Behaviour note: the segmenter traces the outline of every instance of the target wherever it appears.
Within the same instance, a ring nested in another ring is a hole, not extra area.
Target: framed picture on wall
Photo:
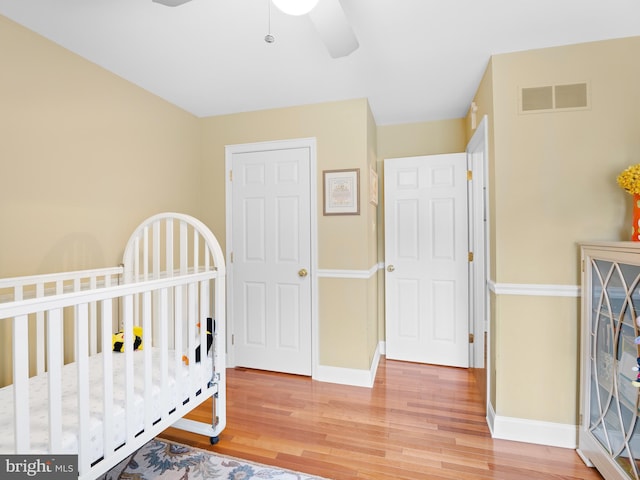
[[[359,206],[359,191],[360,187],[359,182],[360,169],[344,169],[340,170],[327,170],[323,171],[323,198],[324,202],[323,211],[323,215],[359,215],[360,211]]]

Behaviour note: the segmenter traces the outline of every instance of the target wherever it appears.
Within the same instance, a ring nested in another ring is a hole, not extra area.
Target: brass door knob
[[[390,265],[387,267],[387,271],[389,272],[393,272],[395,269],[394,265]]]
[[[307,270],[303,268],[304,269],[300,269],[298,273],[299,277],[305,278],[308,274]]]

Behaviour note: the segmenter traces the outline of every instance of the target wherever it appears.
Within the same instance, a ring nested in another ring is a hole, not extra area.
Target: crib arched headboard
[[[216,237],[204,223],[189,215],[171,212],[166,212],[149,217],[137,227],[129,239],[123,255],[124,277],[125,283],[168,277],[178,274],[196,273],[213,269],[217,270],[220,276],[225,276],[225,264],[224,255]]]
[[[213,363],[213,376],[209,386],[215,390],[213,405],[213,424],[207,424],[186,419],[177,420],[172,426],[196,433],[209,436],[212,444],[217,442],[219,433],[225,428],[226,420],[225,326],[226,322],[225,298],[226,294],[225,281],[226,273],[224,255],[217,238],[203,222],[189,215],[172,212],[167,212],[152,216],[145,220],[135,229],[126,246],[123,257],[123,278],[125,284],[158,280],[165,278],[184,276],[193,277],[209,272],[215,272],[212,285],[213,305],[209,305],[208,296],[203,290],[195,308],[201,308],[200,316],[202,320],[210,315],[213,319],[214,343],[212,351]],[[169,323],[173,322],[177,310],[172,307],[167,314]],[[200,329],[201,345],[205,345],[205,329]],[[175,341],[180,344],[178,338],[179,328],[176,329]],[[156,345],[158,332],[156,329],[153,341]],[[194,329],[192,324],[187,331],[193,333]],[[183,318],[190,318],[185,310]]]

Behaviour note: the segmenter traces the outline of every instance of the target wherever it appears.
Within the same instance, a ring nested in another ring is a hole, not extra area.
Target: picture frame
[[[369,187],[369,199],[370,203],[376,206],[378,205],[378,176],[376,171],[370,166]]]
[[[360,215],[360,210],[359,194],[360,192],[360,169],[342,169],[338,170],[323,170],[323,215]]]

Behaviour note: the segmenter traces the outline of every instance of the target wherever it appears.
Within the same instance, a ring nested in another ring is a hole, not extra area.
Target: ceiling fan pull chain
[[[264,39],[266,43],[271,44],[275,42],[275,39],[273,35],[271,35],[271,0],[267,0],[268,4],[268,32]]]

